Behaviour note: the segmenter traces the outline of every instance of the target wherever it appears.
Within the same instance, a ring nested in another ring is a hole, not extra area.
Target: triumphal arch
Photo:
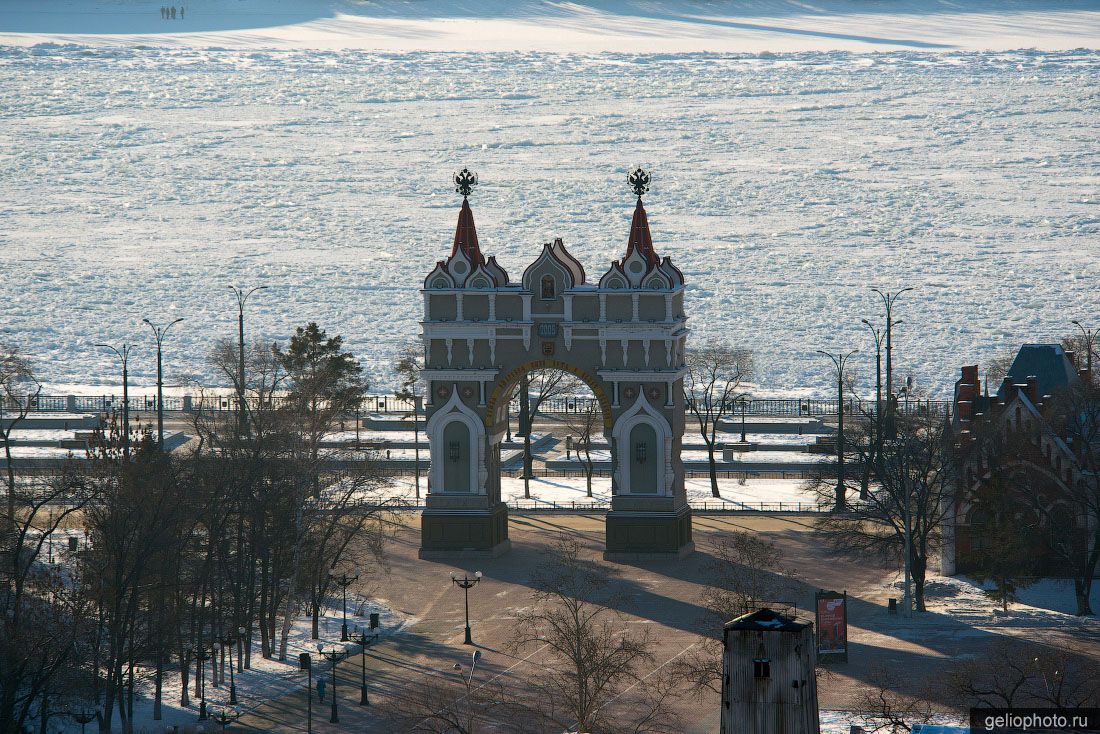
[[[500,453],[507,426],[507,403],[525,372],[550,367],[569,371],[589,385],[602,407],[604,432],[611,448],[612,504],[606,518],[606,553],[609,558],[685,554],[692,550],[690,509],[687,503],[680,454],[685,419],[684,392],[686,324],[683,275],[669,259],[656,253],[641,196],[648,191],[649,176],[639,168],[628,176],[637,200],[622,259],[614,261],[596,283],[587,281],[583,265],[568,252],[561,238],[545,244],[516,283],[492,255],[486,258],[480,249],[469,197],[477,178],[467,170],[455,175],[456,191],[463,196],[452,251],[424,278],[422,335],[425,360],[423,372],[431,466],[422,527],[421,556],[496,555],[509,549],[507,508],[501,499]]]

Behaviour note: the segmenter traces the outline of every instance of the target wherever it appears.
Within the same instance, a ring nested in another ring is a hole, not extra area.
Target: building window
[[[555,281],[553,277],[549,275],[545,275],[541,280],[541,299],[554,299],[556,296],[556,290]]]
[[[766,658],[756,658],[753,661],[755,679],[770,679],[770,659]]]
[[[763,644],[759,644],[757,652],[757,656],[753,659],[754,679],[770,679],[770,662]]]

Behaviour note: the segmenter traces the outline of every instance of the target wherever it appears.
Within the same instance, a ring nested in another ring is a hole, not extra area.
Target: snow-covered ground
[[[980,584],[964,576],[949,577],[933,576],[926,581],[926,591],[929,609],[940,612],[979,628],[986,629],[999,627],[1056,626],[1083,627],[1100,633],[1100,619],[1075,617],[1075,594],[1072,580],[1048,578],[1041,579],[1019,592],[1019,601],[1010,604],[1008,614],[1003,614],[1000,603],[991,599],[982,589],[991,588],[990,584]],[[1090,600],[1093,610],[1100,609],[1100,584],[1094,582]]]
[[[1095,3],[1084,0],[976,0],[963,4],[942,0],[895,0],[891,1],[819,0],[811,4],[792,0],[728,0],[712,2],[693,0],[479,0],[473,3],[450,0],[190,0],[183,17],[168,21],[161,18],[158,4],[144,0],[5,0],[0,26],[0,43],[79,42],[233,47],[350,48],[395,51],[536,51],[600,52],[642,48],[656,52],[712,51],[869,50],[1013,49],[1023,47],[1069,49],[1093,45],[1100,34],[1100,20]]]
[[[143,2],[7,0],[0,20],[0,62],[0,260],[7,300],[0,312],[0,338],[25,345],[49,383],[118,384],[116,358],[93,344],[138,342],[130,364],[134,384],[151,385],[156,361],[142,320],[185,316],[164,345],[168,374],[216,378],[202,360],[214,337],[235,335],[236,308],[227,284],[269,285],[247,302],[248,334],[270,342],[313,318],[364,359],[375,389],[392,389],[394,352],[418,332],[421,275],[450,250],[458,203],[448,176],[466,164],[482,175],[472,201],[482,246],[517,278],[543,241],[560,235],[594,278],[624,250],[631,207],[624,171],[638,162],[654,169],[647,201],[655,243],[686,272],[692,340],[727,340],[756,347],[762,391],[828,393],[832,366],[814,350],[858,347],[864,389],[874,364],[861,317],[877,318],[880,308],[868,285],[916,287],[897,303],[896,368],[944,396],[962,364],[986,359],[1026,341],[1057,338],[1100,308],[1098,170],[1100,51],[970,51],[973,33],[998,49],[1098,47],[1100,10],[1092,2],[975,2],[963,8],[934,0],[885,4],[830,0],[813,7],[783,2],[626,2],[479,4],[225,0],[189,5],[186,21],[160,21],[158,5]],[[499,22],[532,24],[547,45],[563,31],[600,37],[607,53],[489,52],[473,29]],[[463,39],[461,53],[305,49],[319,27],[352,43],[365,34],[385,46],[387,25],[412,49]],[[879,43],[890,38],[924,39],[916,44]],[[755,53],[687,53],[702,48]],[[801,31],[769,31],[801,22]]]
[[[723,453],[719,449],[716,453],[716,460],[722,463],[724,469],[735,468],[737,464],[782,463],[802,464],[821,463],[831,461],[832,456],[825,454],[814,454],[802,451],[756,451],[734,452],[731,461],[723,460]],[[681,452],[681,459],[686,462],[707,462],[709,454],[704,450],[686,450]],[[593,462],[610,463],[610,450],[593,450],[589,453]],[[580,465],[585,461],[585,454],[572,453],[568,458],[563,454],[551,460],[556,461],[569,462]]]
[[[253,642],[250,669],[234,674],[239,706],[229,706],[229,678],[227,657],[224,684],[214,685],[208,662],[206,669],[206,701],[210,712],[235,709],[244,712],[305,685],[305,674],[298,669],[298,655],[303,652],[310,653],[317,667],[313,673],[316,682],[318,671],[331,671],[330,663],[321,661],[317,654],[317,645],[321,644],[327,652],[337,649],[353,654],[362,648],[350,642],[341,642],[342,599],[335,593],[322,606],[317,639],[312,639],[311,617],[297,616],[290,630],[285,661],[262,658],[258,631]],[[199,702],[193,667],[191,672],[192,698],[188,708],[180,706],[181,682],[178,668],[168,669],[163,680],[162,721],[152,721],[155,670],[139,667],[136,672],[134,712],[135,732],[163,732],[169,726],[197,725]],[[388,608],[386,598],[372,594],[374,584],[384,585],[385,578],[371,579],[362,587],[350,587],[347,604],[347,624],[352,637],[357,638],[357,630],[369,631],[370,613],[379,613],[379,628],[375,631],[381,637],[400,633],[418,620]],[[84,530],[61,529],[51,535],[43,547],[40,560],[46,563],[49,559],[63,569],[71,562],[67,539],[75,537],[81,545],[87,542]],[[81,728],[66,716],[53,721],[50,732],[78,732]],[[205,724],[205,730],[211,732],[221,728],[212,721]]]
[[[739,480],[719,478],[720,498],[712,498],[709,479],[687,479],[685,483],[689,502],[695,506],[700,506],[704,503],[711,507],[722,505],[736,508],[742,505],[748,510],[763,504],[783,503],[796,505],[801,502],[808,512],[816,507],[815,496],[803,490],[804,480],[792,479],[764,479],[750,478],[742,485]],[[530,483],[531,499],[524,498],[524,483],[521,478],[501,478],[502,500],[512,504],[519,503],[525,507],[535,504],[551,507],[555,505],[567,507],[572,503],[609,505],[611,497],[611,480],[607,477],[593,477],[593,498],[588,497],[585,477],[533,478]],[[390,496],[399,497],[412,502],[415,495],[412,477],[398,477],[390,491]],[[426,491],[426,480],[421,478],[421,498]]]

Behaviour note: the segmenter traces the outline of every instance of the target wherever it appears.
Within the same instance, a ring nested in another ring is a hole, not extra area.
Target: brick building
[[[963,366],[955,386],[950,437],[958,456],[957,487],[944,521],[941,569],[947,576],[972,570],[977,556],[990,541],[984,536],[989,518],[977,498],[992,487],[994,474],[1000,481],[996,486],[1013,493],[1025,518],[1040,528],[1040,540],[1046,549],[1037,570],[1045,575],[1067,575],[1066,563],[1060,561],[1053,548],[1082,547],[1097,523],[1096,513],[1081,503],[1082,482],[1096,482],[1089,463],[1098,452],[1082,445],[1080,430],[1067,424],[1067,401],[1079,392],[1089,373],[1077,365],[1076,355],[1057,344],[1023,344],[994,395],[980,379],[978,365]]]

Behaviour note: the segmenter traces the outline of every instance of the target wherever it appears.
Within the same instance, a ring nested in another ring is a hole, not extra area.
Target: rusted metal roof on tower
[[[452,252],[452,256],[462,252],[473,266],[484,264],[485,260],[480,251],[472,210],[468,202],[468,198],[464,196],[458,219]]]
[[[654,249],[646,211],[639,195],[632,221],[626,254],[624,262],[636,249],[646,260],[650,268],[659,264],[660,260]]]

